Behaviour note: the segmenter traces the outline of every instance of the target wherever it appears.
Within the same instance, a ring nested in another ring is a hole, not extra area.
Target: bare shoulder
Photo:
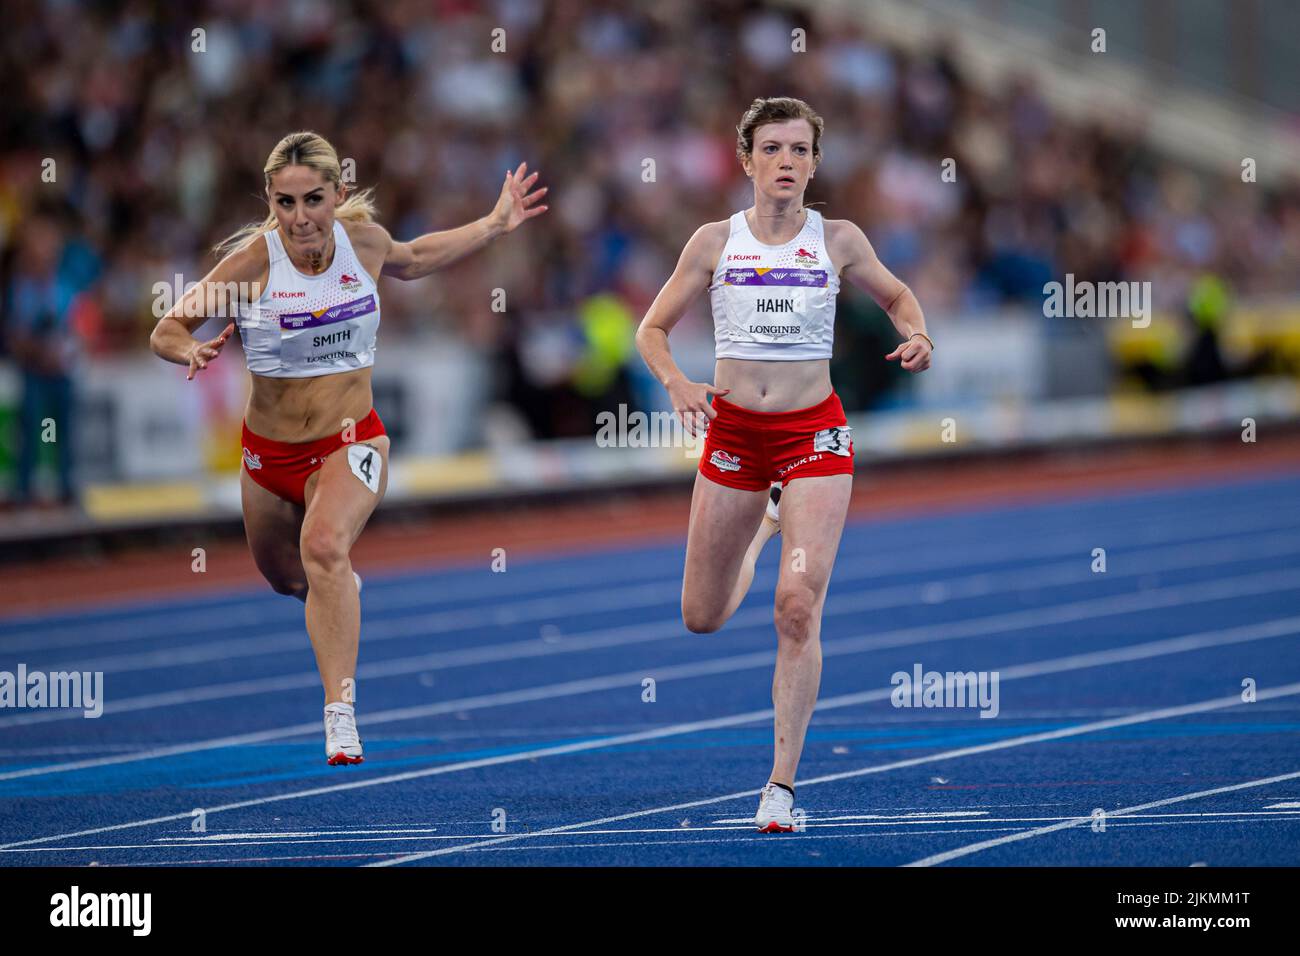
[[[392,238],[387,229],[377,222],[340,221],[354,249],[386,253],[393,242]]]
[[[842,244],[866,241],[865,233],[856,223],[845,219],[824,219],[824,227],[827,244]]]
[[[683,259],[712,273],[725,247],[730,234],[730,220],[724,220],[704,224],[694,233],[683,251]]]
[[[729,237],[731,225],[731,219],[726,219],[703,224],[697,231],[697,235],[707,235],[713,238],[724,240]]]
[[[258,233],[222,259],[210,274],[215,281],[252,282],[264,280],[269,271],[269,254],[263,233]]]
[[[855,222],[843,219],[836,220],[824,219],[824,232],[827,249],[832,259],[841,269],[875,255],[863,230]]]

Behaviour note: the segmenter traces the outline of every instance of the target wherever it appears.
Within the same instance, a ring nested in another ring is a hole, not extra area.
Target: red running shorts
[[[853,474],[853,449],[850,432],[840,400],[833,391],[824,401],[812,407],[781,412],[764,412],[747,409],[715,396],[713,406],[718,415],[709,423],[699,470],[706,478],[725,486],[752,491],[767,490],[772,482],[787,482],[797,478]]]
[[[327,457],[346,445],[342,431],[311,442],[297,443],[280,442],[265,438],[250,431],[245,422],[242,431],[243,453],[243,467],[254,482],[281,498],[305,506],[304,490],[308,477],[323,466]],[[361,442],[386,434],[385,427],[373,407],[368,416],[355,424],[354,442]]]

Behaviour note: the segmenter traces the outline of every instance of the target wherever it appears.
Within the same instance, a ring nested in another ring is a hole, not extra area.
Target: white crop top
[[[716,358],[783,360],[829,359],[832,353],[836,296],[841,283],[826,248],[823,219],[819,212],[807,208],[805,224],[798,234],[785,245],[771,246],[758,242],[751,232],[743,210],[730,216],[730,235],[715,269],[709,289],[714,326]]]
[[[335,252],[329,269],[318,275],[306,275],[294,268],[276,229],[263,234],[269,253],[269,278],[260,298],[241,311],[239,329],[249,371],[258,375],[280,378],[303,378],[344,372],[373,365],[380,311],[378,287],[358,259],[341,222],[334,221]]]

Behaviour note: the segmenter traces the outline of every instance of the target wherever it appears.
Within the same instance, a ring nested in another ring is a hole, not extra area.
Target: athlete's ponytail
[[[335,211],[335,218],[347,222],[374,223],[377,218],[377,210],[373,200],[374,188],[368,188],[350,194]]]
[[[265,184],[269,191],[272,175],[287,166],[302,165],[315,170],[338,189],[342,188],[342,171],[336,152],[329,142],[314,132],[302,131],[286,135],[272,151],[264,167]],[[335,212],[335,218],[343,221],[369,223],[376,221],[377,213],[373,198],[373,189],[368,188],[346,197]],[[224,256],[245,246],[258,237],[276,228],[277,219],[272,209],[263,221],[247,224],[216,245],[213,251],[219,256]]]

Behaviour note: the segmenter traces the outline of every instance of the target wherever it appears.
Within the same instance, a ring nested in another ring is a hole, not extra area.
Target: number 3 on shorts
[[[366,485],[372,493],[378,494],[379,483],[383,465],[383,460],[379,452],[370,445],[362,444],[351,444],[348,449],[348,463],[353,474]]]

